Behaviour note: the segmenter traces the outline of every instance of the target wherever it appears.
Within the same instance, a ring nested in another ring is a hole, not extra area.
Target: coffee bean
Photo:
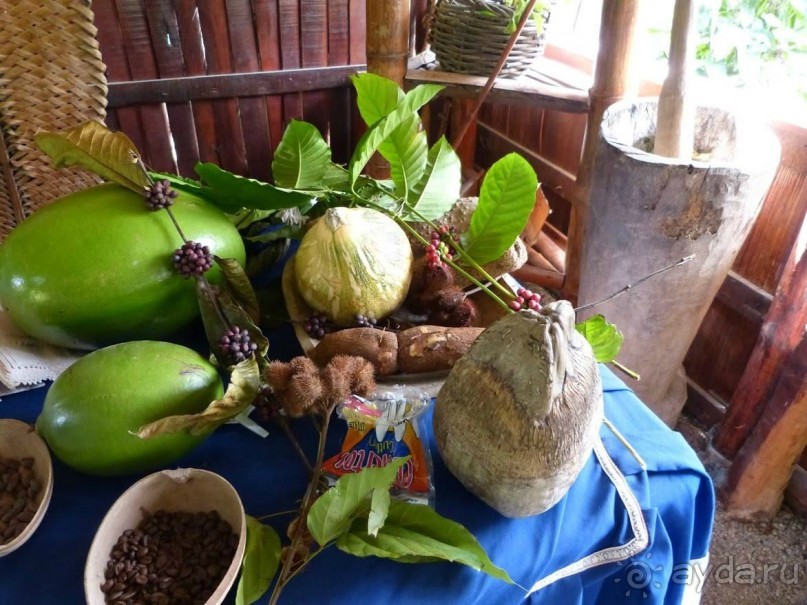
[[[112,570],[115,582],[108,592],[106,602],[113,605],[118,601],[131,605],[203,604],[213,592],[231,563],[235,551],[229,544],[237,544],[238,538],[227,523],[216,513],[195,513],[158,511],[152,514],[144,510],[144,518],[136,528],[123,532],[111,550],[107,571]],[[118,585],[123,588],[116,597]]]
[[[14,539],[21,534],[34,517],[37,509],[36,500],[40,490],[40,486],[35,477],[33,469],[34,463],[34,458],[25,458],[21,460],[9,458],[0,458],[0,544],[6,543]]]

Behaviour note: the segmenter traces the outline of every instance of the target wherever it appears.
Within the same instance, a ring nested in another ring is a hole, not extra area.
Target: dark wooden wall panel
[[[739,312],[720,301],[715,300],[707,313],[685,359],[684,364],[688,378],[698,384],[702,389],[724,401],[729,401],[737,385],[754,347],[761,325],[742,316]]]
[[[144,8],[143,4],[118,0],[116,3],[125,52],[128,58],[130,72],[132,79],[148,79],[158,77],[157,68]],[[160,169],[177,170],[171,149],[170,137],[164,104],[142,105],[140,110],[145,148],[142,152],[147,154],[154,166]]]
[[[278,0],[280,37],[281,63],[281,69],[301,68],[300,17],[299,2],[295,0]],[[284,123],[288,124],[293,119],[303,119],[303,104],[302,93],[291,93],[283,96],[284,112]]]
[[[163,78],[182,77],[185,73],[185,63],[180,38],[177,11],[166,3],[146,3],[146,14],[157,66],[158,77]],[[196,136],[192,136],[196,130],[191,102],[166,103],[169,131],[176,129],[179,133],[190,133],[191,136],[175,137],[171,136],[176,156],[176,167],[179,173],[185,175],[193,175],[193,167],[199,159],[199,149]]]
[[[738,256],[734,269],[739,274],[769,292],[773,292],[779,280],[780,271],[787,258],[807,207],[807,133],[804,128],[782,123],[773,123],[773,128],[782,145],[782,159],[770,191],[754,226]]]
[[[269,179],[271,174],[270,168],[272,153],[266,101],[259,97],[238,98],[239,123],[244,140],[247,164],[247,172],[254,177],[264,180]],[[232,70],[236,73],[246,73],[261,70],[251,4],[250,0],[226,0],[227,18],[232,51]]]
[[[199,18],[203,40],[208,74],[233,73],[229,31],[227,27],[227,16],[224,0],[198,0]],[[239,108],[237,99],[220,99],[211,101],[217,135],[217,145],[220,166],[228,170],[243,174],[248,173],[248,168],[244,138],[239,119]]]
[[[350,9],[349,0],[328,0],[328,53],[329,65],[348,65],[350,60]],[[333,157],[337,162],[346,163],[352,148],[351,133],[351,97],[348,89],[339,93],[335,93],[330,96],[329,121],[329,133],[332,144]]]
[[[181,47],[183,52],[185,69],[182,75],[197,76],[207,74],[207,68],[204,44],[199,16],[196,6],[195,0],[176,0],[175,3]],[[213,102],[205,100],[192,102],[192,108],[194,119],[195,133],[183,132],[176,129],[174,139],[180,139],[196,135],[200,161],[207,162],[219,163],[219,158]],[[184,176],[193,176],[192,172]],[[101,50],[103,54],[104,49],[102,44]]]
[[[354,109],[347,75],[359,70],[365,61],[365,0],[151,0],[96,0],[93,5],[102,53],[107,63],[110,85],[120,94],[110,108],[108,122],[130,135],[150,168],[193,176],[196,162],[214,162],[229,170],[264,180],[271,179],[271,159],[286,126],[291,119],[305,119],[317,125],[331,141],[337,161],[347,161],[354,139],[352,129]],[[296,71],[281,82],[278,78],[261,83],[244,75],[304,69],[326,69],[330,66],[348,66],[338,74],[326,74],[320,87],[317,75]],[[191,78],[224,75],[213,82]],[[162,88],[153,86],[158,78],[166,82]],[[271,94],[276,81],[283,89]],[[177,95],[178,89],[190,92]]]
[[[281,69],[279,19],[278,0],[254,0],[253,4],[260,61],[260,69],[266,71],[275,71]],[[283,98],[279,95],[272,95],[266,97],[270,136],[270,146],[272,155],[281,139],[284,126],[283,111]]]
[[[301,67],[306,68],[314,68],[328,65],[328,11],[327,0],[308,0],[302,4],[300,25],[301,37]],[[321,91],[303,93],[303,119],[316,125],[323,134],[327,136],[329,130],[330,114],[329,102],[330,96],[327,92]]]
[[[108,81],[126,81],[132,79],[124,47],[123,37],[115,5],[111,0],[96,1],[93,6],[95,21],[98,31],[97,36],[107,70]],[[110,113],[113,120],[130,138],[138,149],[145,153],[144,137],[142,132],[140,110],[136,107],[120,107]]]

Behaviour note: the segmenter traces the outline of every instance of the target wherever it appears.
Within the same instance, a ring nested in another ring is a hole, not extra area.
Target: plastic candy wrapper
[[[348,473],[358,472],[364,468],[385,466],[395,458],[410,456],[409,461],[399,470],[391,491],[392,496],[409,502],[434,505],[434,488],[432,478],[432,463],[428,447],[421,439],[420,435],[425,435],[424,427],[420,426],[425,412],[433,400],[429,394],[400,387],[392,387],[390,391],[380,392],[370,399],[353,395],[337,407],[337,414],[348,423],[348,429],[340,453],[325,462],[323,470],[331,482]]]

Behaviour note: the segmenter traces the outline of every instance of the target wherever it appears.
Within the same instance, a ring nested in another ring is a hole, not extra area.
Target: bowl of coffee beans
[[[222,602],[236,579],[244,553],[246,538],[245,513],[239,496],[230,483],[215,473],[198,469],[178,469],[154,473],[137,482],[123,494],[109,510],[96,533],[86,563],[84,580],[87,605],[216,605]]]
[[[32,425],[13,419],[0,419],[0,557],[10,554],[24,544],[32,535],[43,519],[51,498],[53,483],[53,477],[51,459],[47,446],[37,434]]]

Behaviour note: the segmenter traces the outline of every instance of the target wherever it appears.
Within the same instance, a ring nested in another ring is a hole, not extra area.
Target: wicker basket
[[[78,169],[55,170],[46,156],[36,148],[32,136],[39,130],[66,130],[90,119],[104,121],[107,91],[105,69],[95,37],[96,32],[89,0],[0,0],[0,241],[25,217],[55,198],[97,182],[96,177]]]
[[[463,74],[487,76],[493,71],[511,35],[507,30],[513,19],[514,9],[495,0],[437,0],[430,14],[430,41],[442,70]],[[527,70],[537,57],[543,52],[546,28],[550,12],[548,8],[544,13],[544,25],[540,34],[533,19],[529,19],[516,42],[501,72],[501,77],[517,77]]]

